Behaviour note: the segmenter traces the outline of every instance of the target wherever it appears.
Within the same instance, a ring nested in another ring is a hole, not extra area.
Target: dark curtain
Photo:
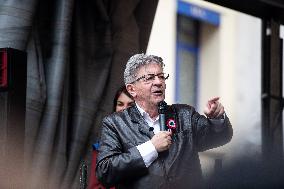
[[[28,64],[25,134],[25,145],[24,154],[25,168],[19,188],[32,188],[79,188],[80,161],[85,160],[89,166],[91,162],[92,144],[98,140],[100,129],[100,122],[103,116],[112,111],[112,100],[115,92],[119,86],[123,84],[123,71],[127,60],[132,54],[146,51],[148,41],[158,0],[53,0],[46,1],[33,0],[0,0],[0,47],[10,47],[28,52],[27,66]],[[11,180],[11,187],[15,186]]]

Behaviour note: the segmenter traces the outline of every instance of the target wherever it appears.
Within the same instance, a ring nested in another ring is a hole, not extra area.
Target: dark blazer
[[[136,106],[131,107],[121,112],[116,112],[104,118],[102,128],[99,152],[97,159],[97,165],[96,174],[100,181],[106,185],[110,186],[114,185],[118,188],[141,189],[155,188],[168,189],[196,188],[200,186],[201,180],[201,169],[198,152],[219,146],[229,142],[232,136],[232,128],[228,118],[226,116],[224,122],[218,121],[212,121],[196,112],[194,108],[188,105],[175,104],[169,106],[169,110],[174,113],[177,126],[172,137],[173,139],[172,144],[169,150],[159,153],[158,158],[147,168],[136,146],[150,140],[154,134],[152,131],[149,131],[149,127],[138,110]]]

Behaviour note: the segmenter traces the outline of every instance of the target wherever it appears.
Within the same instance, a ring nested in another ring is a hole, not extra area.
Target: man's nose
[[[156,75],[153,81],[153,84],[160,84],[160,86],[163,82],[164,81],[157,76]]]

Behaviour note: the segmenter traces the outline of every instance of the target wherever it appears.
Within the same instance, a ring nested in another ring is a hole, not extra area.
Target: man
[[[127,109],[122,112],[112,114],[104,118],[103,123],[101,137],[101,145],[97,160],[97,175],[100,181],[108,186],[114,185],[118,188],[127,188],[132,189],[141,188],[145,189],[150,188],[172,189],[193,188],[200,187],[202,182],[201,177],[201,168],[198,155],[198,152],[222,145],[228,142],[232,136],[232,128],[228,118],[224,112],[224,107],[218,102],[219,98],[212,98],[208,103],[204,112],[206,116],[201,115],[192,107],[188,105],[175,104],[167,107],[166,115],[167,131],[160,131],[158,104],[165,99],[165,90],[166,86],[165,81],[169,76],[163,72],[164,64],[162,58],[151,55],[138,54],[131,57],[127,63],[124,74],[124,79],[127,90],[132,95],[136,105]]]

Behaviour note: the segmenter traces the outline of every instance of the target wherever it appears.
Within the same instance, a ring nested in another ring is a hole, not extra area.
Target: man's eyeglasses
[[[161,73],[157,74],[150,74],[144,75],[136,79],[134,82],[137,81],[141,80],[142,81],[146,83],[150,83],[154,81],[156,76],[157,76],[159,80],[164,82],[166,80],[169,78],[169,74]]]

